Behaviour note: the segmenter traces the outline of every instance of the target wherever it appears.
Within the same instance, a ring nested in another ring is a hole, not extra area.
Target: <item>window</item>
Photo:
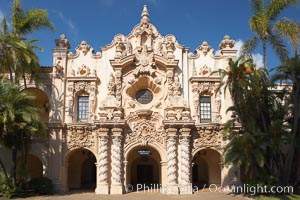
[[[78,96],[78,121],[85,120],[89,119],[88,118],[89,108],[89,97],[87,96]]]
[[[143,104],[147,104],[151,102],[153,98],[153,95],[151,91],[147,89],[143,89],[139,90],[136,94],[136,98],[139,103]]]
[[[211,97],[209,96],[200,96],[200,122],[211,122]]]

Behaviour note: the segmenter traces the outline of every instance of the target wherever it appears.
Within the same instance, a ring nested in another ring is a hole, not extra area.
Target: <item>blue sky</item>
[[[150,15],[151,24],[154,24],[162,35],[171,34],[175,35],[179,43],[189,48],[193,52],[205,39],[215,50],[218,50],[218,46],[224,35],[229,34],[231,38],[237,41],[237,46],[253,35],[248,26],[248,21],[251,15],[249,1],[245,0],[171,0],[87,0],[83,1],[65,0],[22,0],[24,9],[39,8],[48,10],[49,17],[55,27],[55,31],[43,30],[30,35],[30,38],[40,40],[38,45],[44,48],[44,52],[38,52],[41,65],[52,65],[52,50],[55,46],[54,41],[60,34],[64,33],[67,37],[71,44],[71,49],[72,53],[76,47],[82,40],[86,40],[96,51],[100,51],[100,48],[111,42],[115,34],[121,33],[127,36],[134,26],[140,22],[140,15],[144,4],[147,5]],[[4,17],[9,19],[11,10],[9,0],[0,0],[0,19]],[[300,10],[299,6],[291,8],[282,13],[282,17],[288,17],[300,22]],[[278,60],[270,49],[268,50],[269,62],[269,67],[273,67],[279,65]],[[259,64],[261,51],[258,49],[255,55]]]

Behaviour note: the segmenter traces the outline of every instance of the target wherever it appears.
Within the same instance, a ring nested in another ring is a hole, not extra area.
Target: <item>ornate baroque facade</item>
[[[56,46],[53,50],[53,67],[44,67],[39,78],[28,85],[33,91],[37,89],[45,93],[45,100],[42,104],[45,108],[45,117],[49,130],[48,138],[37,140],[30,152],[42,162],[42,174],[52,179],[58,191],[67,191],[73,188],[94,187],[96,194],[122,194],[130,191],[129,185],[136,190],[137,184],[158,184],[166,189],[162,192],[170,194],[180,194],[191,193],[190,187],[211,184],[223,185],[236,184],[239,179],[238,170],[223,165],[223,149],[227,142],[224,136],[222,124],[229,120],[230,114],[226,114],[226,109],[231,105],[230,98],[225,99],[224,94],[215,92],[220,82],[218,74],[210,75],[212,71],[227,68],[228,59],[235,57],[234,41],[226,34],[219,44],[220,54],[214,54],[212,47],[205,41],[192,53],[177,41],[174,35],[162,36],[151,22],[146,5],[142,12],[140,21],[128,36],[117,34],[111,43],[102,48],[101,52],[95,53],[93,48],[84,40],[75,49],[75,54],[70,51],[70,45],[65,34],[55,41]]]

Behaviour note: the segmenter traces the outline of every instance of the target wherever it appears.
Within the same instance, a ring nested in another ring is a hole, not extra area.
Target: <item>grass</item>
[[[256,197],[255,200],[300,200],[300,195],[286,195],[270,196],[261,196],[263,195]]]

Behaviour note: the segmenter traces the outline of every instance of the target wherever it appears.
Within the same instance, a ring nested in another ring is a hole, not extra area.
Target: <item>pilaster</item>
[[[113,194],[123,194],[124,190],[122,182],[122,174],[123,169],[122,164],[122,128],[113,128],[112,131],[112,151],[111,155],[112,165],[111,172],[112,176],[111,181],[111,189],[110,193]]]
[[[191,158],[190,139],[190,135],[191,129],[189,128],[181,128],[180,131],[180,140],[179,138],[180,144],[180,148],[181,160],[180,167],[180,187],[179,185],[180,190],[180,194],[192,194],[191,174]]]
[[[179,190],[178,192],[177,176],[178,178],[177,169],[177,147],[176,143],[177,137],[177,128],[168,128],[167,131],[167,151],[168,155],[167,172],[168,182],[165,193],[168,194],[178,194]]]
[[[108,133],[109,129],[107,128],[100,128],[98,135],[99,139],[99,159],[96,165],[97,171],[97,186],[95,192],[97,194],[109,194],[108,175]]]

